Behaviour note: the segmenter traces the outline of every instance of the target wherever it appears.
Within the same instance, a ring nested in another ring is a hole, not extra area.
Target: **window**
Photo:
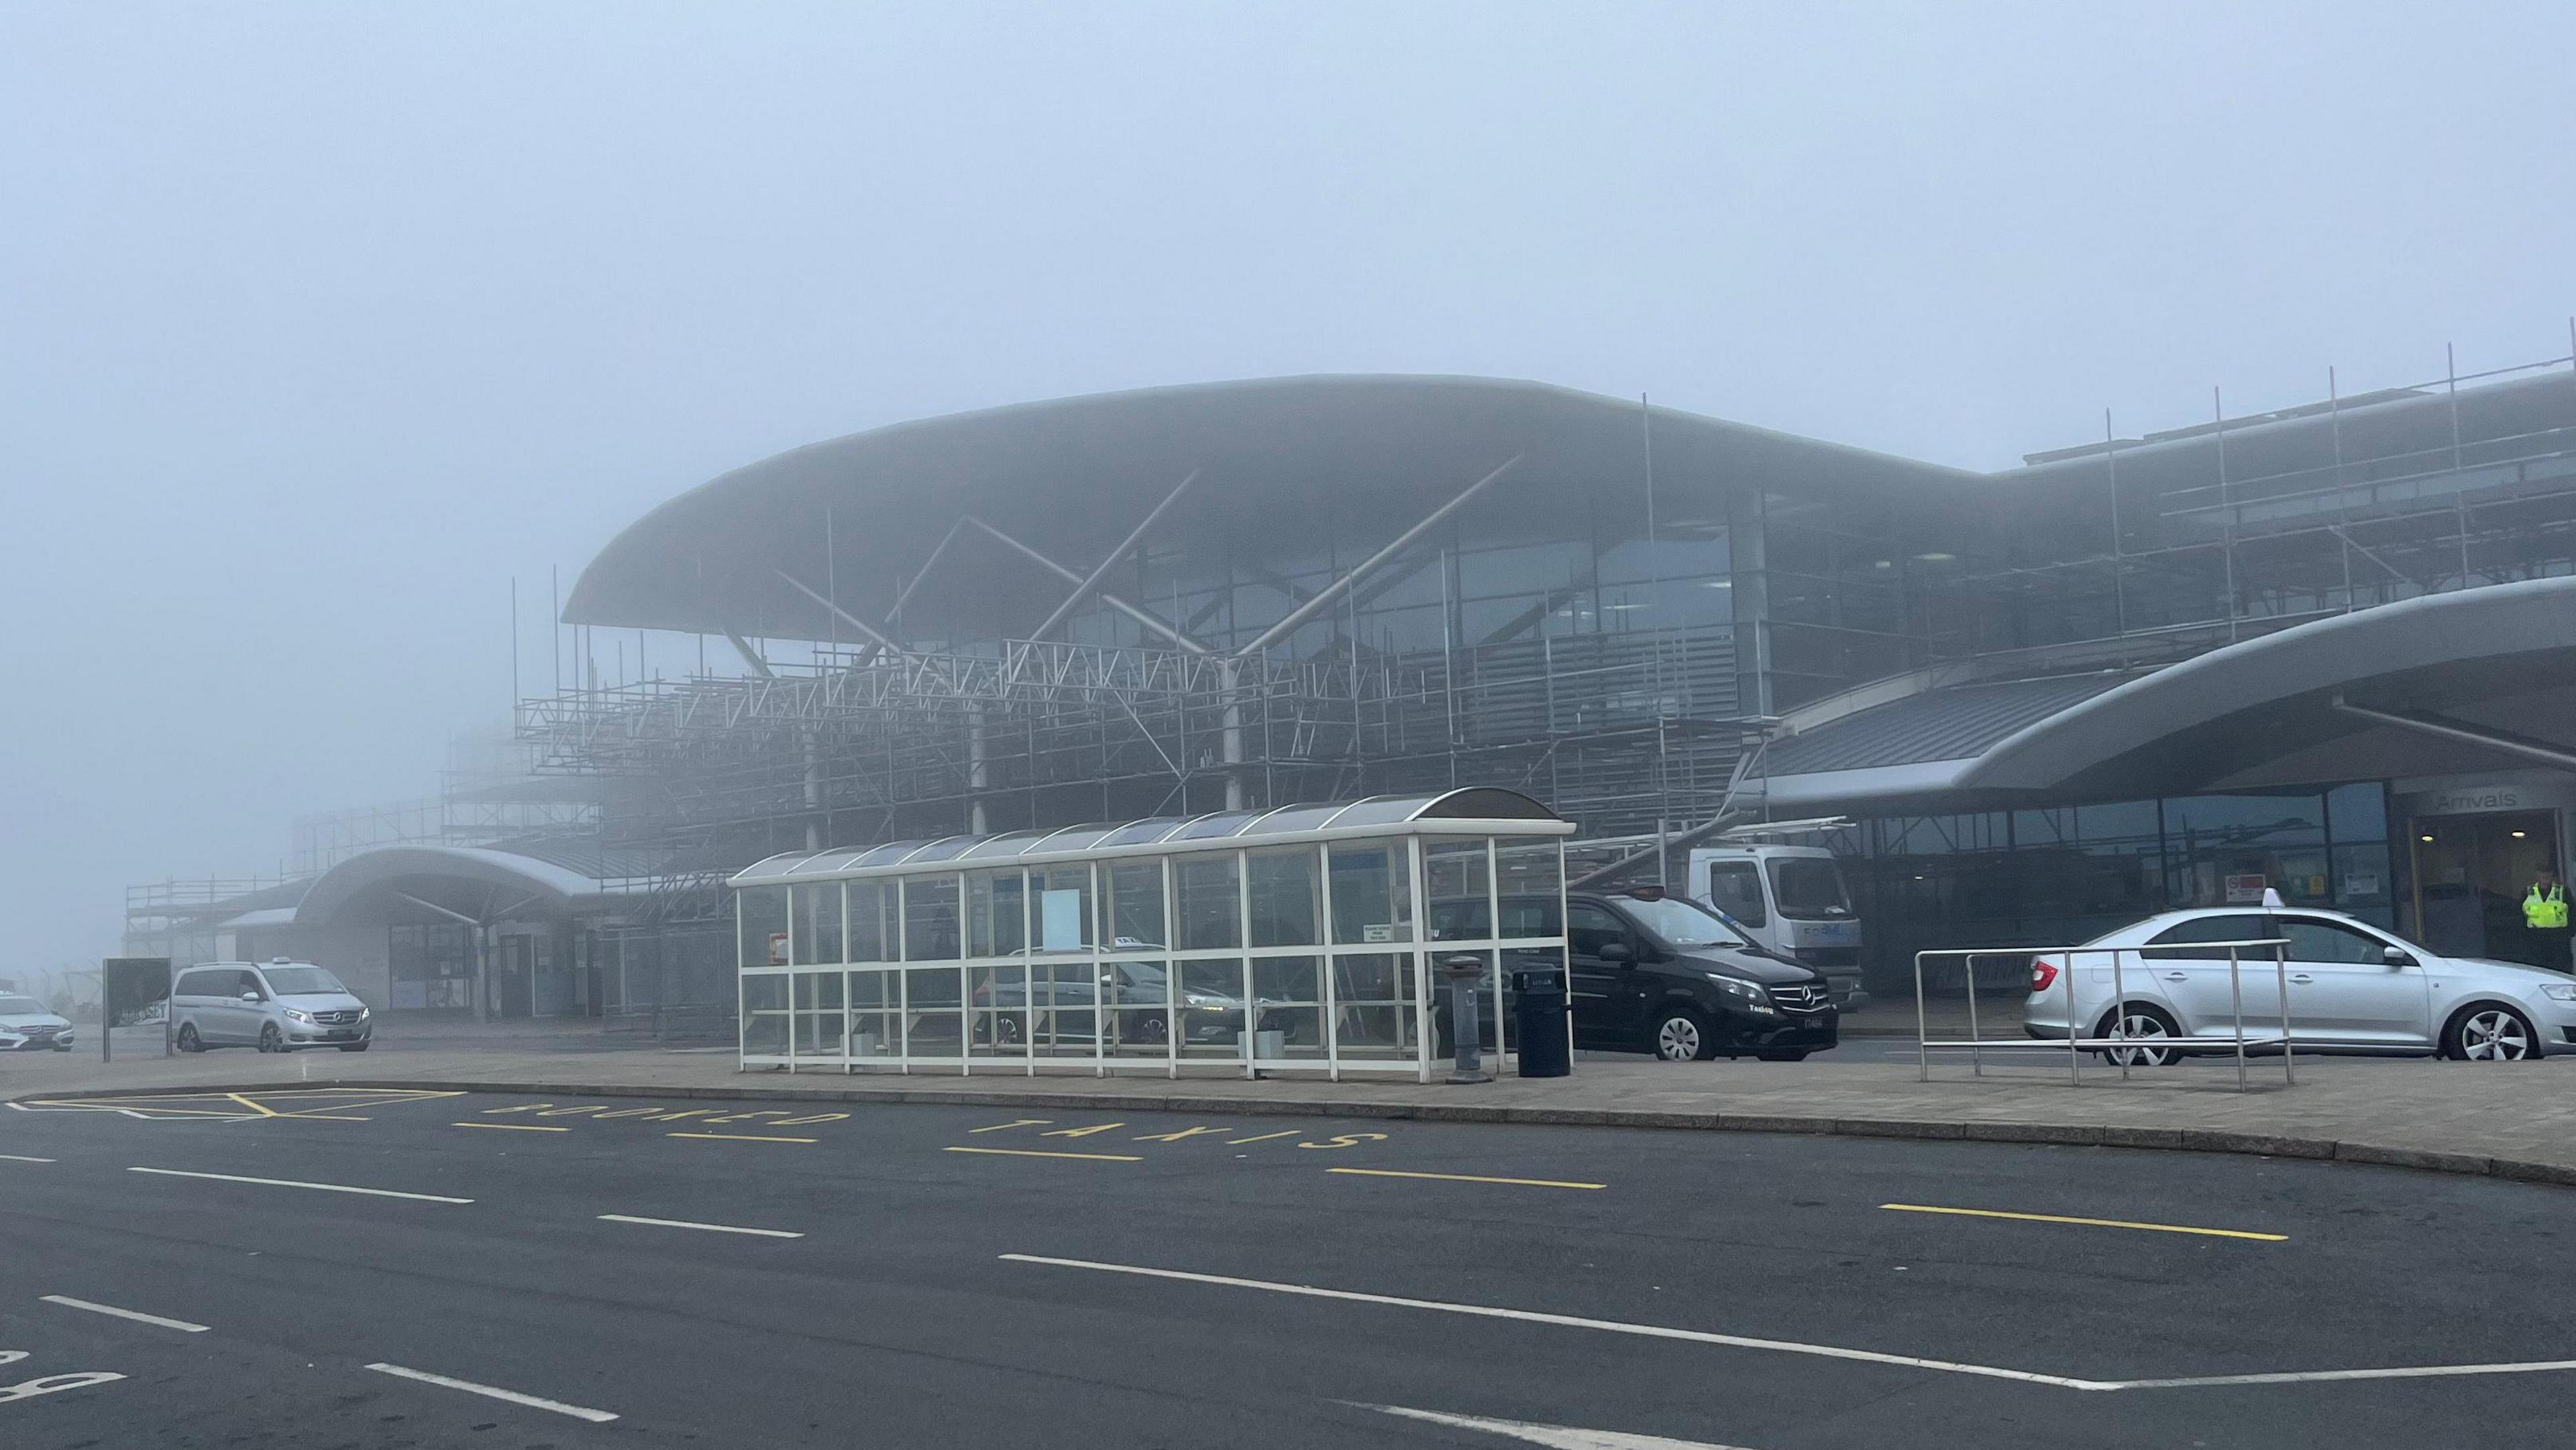
[[[1602,947],[1614,943],[1625,945],[1630,937],[1626,924],[1606,908],[1591,902],[1575,901],[1568,905],[1568,933],[1571,950],[1577,955],[1598,958]]]
[[[270,987],[279,995],[347,994],[345,986],[327,970],[316,966],[272,966],[264,970]]]
[[[2272,935],[2265,917],[2253,914],[2225,914],[2190,919],[2176,924],[2150,938],[2151,946],[2138,954],[2146,960],[2202,960],[2226,957],[2226,948],[2195,950],[2186,944],[2198,943],[2266,940]]]
[[[1835,863],[1827,858],[1779,858],[1771,862],[1771,876],[1782,916],[1795,920],[1820,920],[1850,917],[1851,913],[1841,877]]]
[[[1709,898],[1717,908],[1747,928],[1761,928],[1768,924],[1768,912],[1757,869],[1751,862],[1714,862],[1710,868]]]
[[[2384,966],[2389,963],[2384,954],[2387,943],[2341,924],[2303,918],[2279,918],[2277,932],[2290,943],[2286,953],[2291,961],[2298,962]]]
[[[961,952],[958,880],[952,875],[904,880],[904,941],[906,961],[956,960]]]
[[[1619,911],[1671,946],[1684,949],[1702,946],[1740,946],[1745,943],[1709,910],[1683,898],[1669,897],[1643,898],[1631,897],[1620,900]]]

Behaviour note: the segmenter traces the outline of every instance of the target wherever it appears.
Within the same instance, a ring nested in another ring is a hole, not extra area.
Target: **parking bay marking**
[[[1142,1162],[1142,1157],[1138,1155],[1037,1150],[1022,1150],[959,1146],[949,1146],[942,1150],[951,1153],[994,1156],[1011,1156],[1056,1159],[1127,1162]]]
[[[1585,1190],[1599,1190],[1609,1186],[1601,1183],[1547,1180],[1349,1167],[1334,1167],[1326,1171],[1333,1174],[1519,1186],[1530,1186]]]
[[[458,1205],[472,1204],[475,1199],[356,1186],[138,1166],[131,1166],[127,1171],[145,1174],[269,1186],[275,1186]]]
[[[712,1140],[743,1141],[813,1145],[820,1141],[813,1138],[775,1135],[763,1135],[673,1131],[665,1135],[674,1138]]]
[[[378,1362],[365,1365],[368,1370],[406,1379],[461,1391],[532,1408],[541,1409],[594,1423],[607,1423],[620,1418],[616,1413],[593,1409],[388,1363]]]
[[[597,1216],[600,1220],[628,1224],[704,1231],[785,1239],[796,1239],[805,1236],[800,1232],[616,1214],[602,1214]]]
[[[1665,1437],[1459,1415],[1388,1405],[1360,1405],[1356,1406],[1454,1428],[1477,1431],[1546,1446],[1553,1450],[1742,1450],[1709,1442],[1692,1442]]]
[[[1161,1279],[1306,1297],[1498,1319],[1932,1371],[2095,1392],[2201,1388],[2343,1381],[2481,1376],[2576,1370],[2576,1360],[2412,1366],[2175,1378],[2098,1380],[1827,1345],[1735,1335],[1490,1306],[1454,1303],[1132,1265],[1012,1253],[998,1255],[1001,1261]]]
[[[55,1163],[57,1160],[51,1158],[12,1154],[0,1154],[0,1160],[45,1164]]]
[[[190,1333],[208,1332],[209,1326],[66,1296],[47,1294],[39,1297],[42,1302]]]
[[[567,1127],[544,1125],[505,1123],[493,1123],[469,1121],[457,1121],[450,1126],[464,1128],[555,1133],[567,1133],[573,1130]]]
[[[2217,1237],[2262,1242],[2287,1242],[2287,1235],[2262,1232],[1981,1209],[1894,1203],[1879,1204],[1882,1210],[1941,1215],[1960,1216]]]

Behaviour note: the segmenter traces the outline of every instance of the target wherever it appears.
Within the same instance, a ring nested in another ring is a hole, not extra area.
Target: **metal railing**
[[[1985,1051],[2066,1051],[2071,1085],[2081,1086],[2083,1054],[2097,1050],[2116,1063],[2124,1080],[2134,1059],[2145,1050],[2232,1049],[2239,1091],[2248,1090],[2242,953],[2253,948],[2268,952],[2275,969],[2284,1086],[2295,1085],[2294,1046],[2284,937],[2151,946],[2079,946],[1933,949],[1915,953],[1914,980],[1918,1020],[1919,1081],[1929,1081],[1932,1050],[1966,1050],[1971,1054],[1972,1074],[1981,1076]],[[2174,1035],[2150,1038],[2123,1034],[2130,1004],[2122,962],[2131,953],[2184,951],[2227,953],[2233,1035]],[[1987,1040],[1979,1030],[1974,963],[1979,957],[2057,958],[2064,991],[2066,1039],[2029,1037]],[[1930,958],[1959,958],[1965,975],[1969,1035],[1964,1039],[1936,1040],[1930,1034],[1923,968]],[[2082,972],[2099,966],[2079,966],[2080,957],[2110,956],[2111,994],[2108,1006],[2113,1036],[2083,1037],[2076,984]],[[2261,1036],[2250,1041],[2268,1047],[2275,1039]]]

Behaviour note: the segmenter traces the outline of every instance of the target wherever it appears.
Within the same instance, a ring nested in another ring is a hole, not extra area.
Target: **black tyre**
[[[2493,1002],[2472,1004],[2455,1014],[2445,1028],[2441,1040],[2442,1055],[2454,1059],[2478,1061],[2522,1061],[2538,1056],[2538,1035],[2528,1018],[2514,1008]]]
[[[356,1042],[356,1043],[339,1044],[339,1050],[346,1052],[364,1052],[370,1047],[370,1042]]]
[[[2140,1041],[2142,1046],[2105,1049],[2099,1054],[2110,1063],[2133,1066],[2167,1066],[2180,1062],[2184,1053],[2177,1047],[2152,1045],[2156,1039],[2182,1036],[2178,1023],[2166,1010],[2151,1003],[2131,1002],[2123,1010],[2106,1013],[2097,1026],[2094,1036]]]
[[[180,1028],[175,1042],[179,1050],[186,1053],[199,1053],[206,1049],[193,1023],[185,1023]]]
[[[1130,1045],[1159,1047],[1167,1043],[1169,1036],[1169,1023],[1166,1014],[1158,1012],[1129,1024],[1121,1040]]]
[[[1708,1060],[1716,1056],[1716,1039],[1709,1020],[1696,1010],[1685,1007],[1660,1008],[1651,1015],[1646,1036],[1647,1050],[1664,1061]]]
[[[282,1034],[274,1022],[262,1025],[258,1040],[258,1050],[263,1053],[281,1053],[287,1050]]]

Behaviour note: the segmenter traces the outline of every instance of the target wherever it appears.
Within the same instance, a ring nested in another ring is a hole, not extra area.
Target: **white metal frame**
[[[937,841],[877,866],[797,872],[817,857],[759,865],[734,878],[738,891],[781,891],[789,943],[784,966],[748,960],[747,933],[738,924],[740,1065],[749,1068],[986,1072],[1154,1070],[1175,1078],[1191,1066],[1241,1073],[1404,1074],[1430,1082],[1434,975],[1439,956],[1471,952],[1484,958],[1486,1011],[1498,1050],[1508,1045],[1502,971],[1506,953],[1550,952],[1559,973],[1565,969],[1563,840],[1575,827],[1558,820],[1436,818],[1257,835],[1258,816],[1227,836],[1048,852],[1033,848],[1018,855],[905,864]],[[1075,951],[1044,951],[1031,944],[1004,955],[966,956],[972,941],[972,877],[987,872],[1022,872],[1021,911],[1033,915],[1040,899],[1028,873],[1088,872],[1087,946]],[[1386,942],[1333,942],[1332,851],[1364,844],[1401,845],[1409,895],[1406,937]],[[1411,959],[1410,1001],[1397,1000],[1396,1055],[1353,1056],[1345,1049],[1337,964],[1355,956]],[[1300,848],[1313,852],[1315,942],[1254,947],[1251,864],[1254,853]],[[1435,940],[1425,847],[1441,841],[1482,845],[1487,934],[1475,939]],[[1552,837],[1558,932],[1550,936],[1503,936],[1500,843]],[[1221,852],[1232,857],[1237,919],[1234,947],[1179,948],[1179,867]],[[1320,1040],[1295,1055],[1260,1055],[1261,1017],[1273,1007],[1256,992],[1261,962],[1310,958],[1318,976],[1315,1000],[1274,1004],[1280,1010],[1317,1012]],[[1190,1050],[1184,977],[1190,962],[1237,963],[1235,996],[1244,1020],[1231,1053]],[[1112,867],[1146,861],[1160,865],[1164,945],[1118,950]],[[911,960],[910,885],[945,880],[955,895],[959,957],[928,961]],[[853,888],[891,884],[896,962],[848,962]],[[957,1038],[950,1051],[943,1031],[917,1052],[914,1032],[931,1013],[914,1013],[910,990],[916,973],[955,972],[956,1004]],[[797,890],[840,892],[841,961],[806,963]],[[806,1020],[829,1017],[832,1009],[801,1006],[797,983],[807,977],[840,979],[837,1051],[806,1051]],[[1115,964],[1143,960],[1161,965],[1165,988],[1161,1004],[1122,1003],[1102,990]],[[1089,1014],[1092,1051],[1087,1055],[1039,1052],[1036,1025],[1043,1012]],[[1086,965],[1092,988],[1089,1004],[1068,1006],[1048,988],[1049,1007],[1040,1007],[1033,973],[1070,964]],[[1120,1013],[1141,1008],[1166,1014],[1161,1054],[1130,1052],[1119,1039]],[[974,976],[1004,970],[1020,974],[1017,1008],[977,1009]],[[1016,1050],[975,1041],[984,1011],[1018,1019]],[[856,1007],[852,986],[866,973],[887,974],[893,1006]],[[897,1031],[872,1054],[854,1052],[861,1020],[891,1017]],[[784,1006],[753,1009],[753,982],[784,977]],[[784,1017],[783,1051],[753,1051],[778,1017]],[[815,853],[854,860],[864,852]]]
[[[2295,1044],[2288,987],[2286,937],[2230,941],[2178,943],[2161,946],[2100,946],[1937,949],[1916,952],[1914,967],[1918,1025],[1919,1081],[1929,1081],[1932,1050],[1967,1050],[1971,1056],[1972,1075],[1982,1076],[1984,1051],[2065,1051],[2072,1086],[2082,1085],[2082,1053],[2098,1049],[2113,1057],[2124,1080],[2129,1076],[2129,1062],[2115,1055],[2121,1048],[2232,1049],[2239,1092],[2249,1089],[2246,1047],[2280,1045],[2285,1086],[2295,1086]],[[2128,1004],[2123,963],[2127,954],[2186,947],[2227,951],[2231,993],[2232,1035],[2178,1035],[2154,1039],[2081,1036],[2077,996],[2078,956],[2110,956],[2112,977],[2111,1010],[2117,1018]],[[2067,1038],[1984,1039],[1978,1029],[1975,960],[1994,956],[2063,958]],[[1964,970],[1969,1023],[1966,1039],[1935,1040],[1930,1036],[1923,967],[1928,958],[1960,959]],[[2242,952],[2259,949],[2269,955],[2276,976],[2279,1036],[2248,1039],[2243,1009]]]

